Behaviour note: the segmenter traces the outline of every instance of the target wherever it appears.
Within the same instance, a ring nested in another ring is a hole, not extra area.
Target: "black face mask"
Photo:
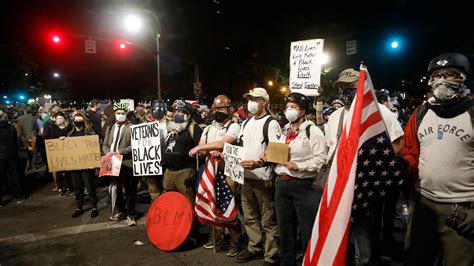
[[[350,105],[353,101],[355,97],[356,93],[356,88],[345,88],[340,92],[339,97],[344,103],[344,105]]]
[[[218,111],[216,111],[214,115],[216,122],[220,122],[218,123],[225,121],[229,116],[228,114]]]
[[[74,126],[78,128],[83,128],[84,126],[84,121],[74,121]]]

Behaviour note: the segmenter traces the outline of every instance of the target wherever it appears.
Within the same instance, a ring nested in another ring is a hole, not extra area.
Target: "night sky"
[[[160,31],[161,81],[164,98],[184,97],[192,100],[195,64],[199,65],[200,80],[206,95],[213,98],[218,92],[228,94],[231,98],[239,100],[243,92],[255,85],[264,86],[271,79],[281,86],[287,85],[289,48],[291,41],[318,38],[325,39],[325,52],[331,57],[329,73],[321,79],[328,88],[341,69],[358,66],[362,60],[367,66],[377,89],[404,90],[417,95],[420,79],[425,73],[429,60],[439,53],[451,51],[462,52],[471,58],[474,54],[474,18],[465,1],[418,1],[410,0],[358,1],[290,1],[182,0],[126,1],[90,0],[72,1],[62,0],[10,1],[1,1],[0,71],[0,89],[4,94],[13,95],[20,92],[35,96],[47,93],[61,95],[70,99],[112,98],[129,97],[137,99],[156,99],[156,62],[154,56],[156,45],[151,29],[132,36],[120,27],[124,8],[146,9],[155,13],[159,19],[160,28],[149,15],[145,25]],[[97,41],[97,54],[84,54],[84,36],[89,36]],[[357,39],[358,54],[349,56],[345,55],[345,42]],[[396,53],[388,49],[389,39],[398,37],[402,46]],[[57,47],[49,40],[52,33],[60,34],[62,41]],[[120,40],[131,42],[124,51],[117,48]],[[62,75],[58,80],[51,77],[55,70]],[[401,88],[401,80],[413,83]]]

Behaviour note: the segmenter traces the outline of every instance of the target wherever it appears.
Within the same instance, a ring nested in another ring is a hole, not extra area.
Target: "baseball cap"
[[[244,98],[253,97],[258,98],[262,98],[268,101],[269,100],[269,96],[267,92],[264,88],[259,87],[255,87],[257,88],[251,89],[247,94],[246,92],[243,96]]]
[[[353,68],[349,68],[344,70],[339,74],[339,76],[338,80],[333,83],[333,87],[339,87],[344,83],[352,83],[356,81],[358,81],[359,76],[359,72],[353,69]]]

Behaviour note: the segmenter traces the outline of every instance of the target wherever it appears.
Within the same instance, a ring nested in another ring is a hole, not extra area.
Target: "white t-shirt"
[[[267,146],[264,142],[263,128],[266,120],[269,119],[269,114],[259,119],[251,118],[246,122],[243,123],[240,133],[242,137],[243,146],[245,149],[245,156],[244,160],[253,160],[258,161],[265,150],[266,150]],[[271,172],[273,171],[272,167],[262,167],[252,170],[244,170],[244,177],[250,179],[269,180],[271,176]],[[272,120],[269,124],[268,129],[268,136],[269,142],[279,142],[282,135],[280,126],[276,120]]]
[[[417,188],[422,195],[434,201],[443,202],[459,202],[474,201],[474,131],[468,111],[455,117],[446,119],[438,116],[431,110],[428,110],[418,128],[418,139],[420,144],[419,169],[419,184],[417,184]]]
[[[323,132],[316,126],[312,126],[306,121],[300,125],[297,137],[289,143],[290,152],[289,161],[295,162],[299,170],[297,171],[288,169],[285,165],[279,164],[275,167],[275,172],[279,175],[287,175],[300,178],[314,178],[317,171],[326,163],[327,151],[327,145]],[[310,138],[307,137],[306,128],[310,125]],[[286,138],[284,135],[279,142],[285,143]],[[290,124],[287,124],[285,127],[286,130]]]
[[[232,137],[237,140],[239,136],[240,132],[240,125],[236,123],[234,123],[230,120],[223,125],[221,125],[215,121],[214,121],[209,125],[205,127],[201,136],[200,143],[210,143],[215,141],[222,140],[226,135]]]
[[[340,117],[343,111],[345,111],[343,125],[344,125],[348,116],[349,111],[344,108],[339,108],[331,114],[328,120],[327,126],[325,134],[327,142],[329,148],[328,157],[328,161],[331,157],[333,152],[336,147],[337,141],[337,133]],[[389,110],[385,105],[378,103],[382,117],[386,125],[387,132],[392,142],[405,134],[400,124],[397,119],[396,115]]]

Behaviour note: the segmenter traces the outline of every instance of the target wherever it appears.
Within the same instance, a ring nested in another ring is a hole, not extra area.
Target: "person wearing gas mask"
[[[267,148],[270,141],[275,142],[279,142],[281,137],[281,129],[277,121],[270,115],[269,106],[269,96],[267,92],[264,88],[257,87],[244,94],[244,98],[248,99],[247,109],[253,116],[242,123],[240,135],[241,144],[245,149],[245,158],[240,162],[244,170],[244,183],[241,190],[242,203],[242,207],[244,214],[245,227],[249,240],[247,248],[239,253],[236,258],[236,263],[244,263],[255,259],[264,256],[264,263],[270,265],[276,264],[278,259],[278,243],[277,238],[278,230],[276,221],[274,195],[275,190],[274,183],[273,167],[264,165],[264,161],[260,158]],[[265,234],[265,242],[263,242],[262,234]]]
[[[240,131],[240,124],[232,122],[231,101],[226,95],[219,95],[213,100],[212,109],[214,113],[214,119],[211,124],[205,127],[198,146],[194,147],[189,153],[190,156],[195,156],[196,154],[200,154],[204,156],[213,156],[220,157],[219,151],[222,151],[225,143],[235,144],[238,139]],[[225,242],[224,232],[226,228],[214,226],[208,241],[203,247],[207,249],[213,249],[217,252],[223,249]],[[228,228],[230,239],[230,245],[227,251],[227,256],[232,257],[236,256],[239,251],[238,247],[240,236],[240,225],[236,228]],[[226,180],[230,188],[235,196],[236,190],[236,183],[227,175]],[[222,160],[219,165],[219,170],[218,174],[223,175],[224,167],[224,163]]]
[[[168,104],[163,101],[153,101],[151,109],[151,114],[157,123],[160,131],[160,139],[161,147],[165,146],[165,138],[167,135],[167,129],[168,121],[165,116],[168,110]],[[163,175],[158,176],[147,176],[147,183],[150,196],[153,202],[156,198],[163,193]],[[163,147],[161,150],[161,158],[163,158],[164,150]]]
[[[187,197],[192,202],[194,202],[194,178],[197,172],[196,165],[196,160],[188,155],[189,151],[198,144],[203,130],[192,120],[193,112],[193,107],[182,100],[176,100],[173,105],[174,111],[173,121],[168,123],[168,133],[165,139],[165,144],[164,148],[163,161],[166,168],[164,175],[163,186],[166,191],[178,191]]]
[[[406,260],[406,265],[433,265],[434,261],[438,254],[442,254],[444,265],[474,265],[474,107],[465,84],[470,68],[469,60],[463,55],[458,53],[446,53],[437,56],[429,63],[428,70],[430,77],[428,84],[432,90],[433,96],[423,105],[417,108],[411,116],[405,129],[406,140],[402,155],[406,164],[406,174],[410,176],[415,184],[415,190],[411,195],[410,214],[405,244]]]
[[[332,85],[339,90],[339,99],[343,102],[344,106],[334,111],[329,117],[325,134],[328,147],[329,147],[328,158],[332,158],[333,154],[336,150],[342,128],[347,118],[350,107],[354,99],[356,93],[356,89],[359,77],[359,72],[351,68],[341,71],[337,81]],[[377,248],[379,246],[377,233],[379,226],[375,221],[376,212],[371,211],[370,216],[363,219],[357,219],[351,226],[351,238],[355,244],[355,254],[348,255],[348,260],[354,260],[355,265],[364,265],[368,263],[380,263],[380,257]],[[394,114],[385,106],[379,103],[378,105],[395,153],[399,153],[403,147],[403,130]]]
[[[117,210],[118,212],[108,219],[112,221],[117,221],[127,219],[128,226],[136,226],[136,217],[135,206],[139,179],[133,175],[132,168],[132,158],[131,135],[130,123],[127,119],[128,105],[120,102],[118,102],[113,105],[113,109],[115,117],[115,123],[107,128],[102,147],[105,154],[116,153],[123,156],[122,163],[119,176],[115,180],[117,192]],[[125,188],[125,202],[122,189]]]
[[[284,135],[280,141],[289,145],[290,152],[287,164],[279,164],[274,168],[277,175],[276,186],[275,203],[279,234],[279,251],[280,265],[296,265],[296,237],[294,229],[298,223],[301,231],[301,241],[303,254],[310,238],[313,224],[315,219],[322,193],[314,189],[311,184],[317,171],[326,163],[327,147],[323,132],[318,127],[311,124],[304,118],[310,109],[310,99],[305,95],[298,93],[290,93],[286,100],[286,109],[285,114],[286,118],[289,122],[283,129]]]

